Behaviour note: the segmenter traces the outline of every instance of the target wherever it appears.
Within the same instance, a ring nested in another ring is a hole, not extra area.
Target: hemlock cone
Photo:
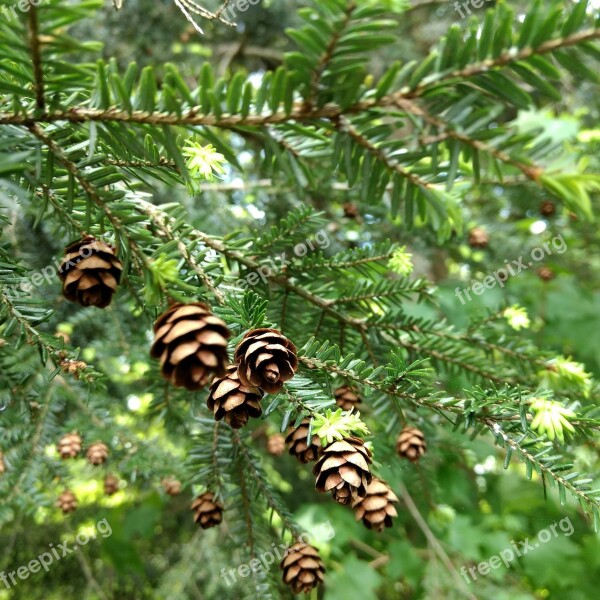
[[[59,496],[57,500],[56,505],[64,514],[68,514],[75,511],[77,508],[77,500],[75,495],[71,490],[65,489]]]
[[[119,478],[111,474],[110,474],[105,477],[104,482],[104,491],[106,495],[111,496],[118,492],[119,488]]]
[[[93,465],[97,466],[106,462],[109,452],[108,447],[103,442],[97,442],[90,445],[87,451],[86,456],[89,462]]]
[[[483,249],[487,247],[489,243],[490,237],[486,230],[479,227],[475,227],[469,232],[469,236],[468,241],[470,246],[475,249]]]
[[[59,268],[59,276],[63,283],[63,293],[66,299],[72,302],[76,302],[84,306],[95,306],[99,308],[104,308],[109,305],[120,281],[123,265],[117,257],[113,247],[89,235],[69,245],[65,250],[65,256]]]
[[[287,550],[285,555],[280,565],[283,572],[282,578],[285,583],[290,586],[295,594],[304,593],[308,593],[323,581],[325,572],[325,568],[323,563],[316,548],[303,542],[297,542]]]
[[[322,449],[319,459],[313,469],[313,473],[316,477],[316,489],[320,492],[332,492],[333,499],[344,505],[349,504],[357,497],[364,497],[367,492],[367,488],[372,479],[369,467],[372,461],[370,449],[366,448],[362,439],[352,436],[336,441]]]
[[[168,495],[173,496],[179,495],[181,492],[182,486],[180,481],[176,479],[172,478],[167,478],[162,481],[162,485],[164,490]]]
[[[62,459],[75,458],[81,452],[82,446],[82,438],[76,433],[70,433],[63,436],[59,441],[57,445],[57,450]]]
[[[415,462],[426,452],[427,448],[425,437],[422,431],[415,427],[408,426],[404,428],[398,436],[396,444],[396,452],[402,457],[406,458],[412,462]]]
[[[336,403],[336,405],[346,411],[348,411],[360,404],[362,400],[354,387],[348,385],[344,385],[337,388],[334,392],[334,396]]]
[[[284,453],[286,448],[285,443],[285,437],[281,434],[277,433],[272,435],[268,437],[267,442],[267,451],[272,455],[276,456],[280,456]]]
[[[321,446],[319,436],[315,434],[311,435],[312,439],[308,443],[308,435],[310,419],[305,418],[297,428],[290,430],[285,440],[289,449],[289,453],[297,458],[301,463],[305,464],[317,460],[319,450]]]
[[[203,529],[207,529],[216,526],[222,522],[222,518],[223,508],[221,504],[214,499],[214,494],[211,492],[205,492],[197,497],[193,502],[191,507],[194,513],[194,521]]]
[[[357,521],[362,520],[364,525],[368,528],[380,532],[386,527],[392,527],[392,517],[397,517],[397,512],[394,506],[399,500],[387,483],[377,478],[373,478],[367,489],[367,492],[364,498],[357,498],[352,505],[355,515]]]
[[[209,383],[214,376],[222,377],[225,373],[228,362],[227,349],[227,340],[231,335],[224,321],[214,315],[205,303],[196,302],[188,304],[176,303],[170,306],[156,321],[154,325],[155,339],[151,349],[151,357],[160,359],[161,375],[176,386],[185,388],[192,391],[200,389]]]
[[[223,378],[215,379],[210,387],[210,393],[207,399],[207,406],[213,413],[216,421],[223,420],[234,429],[242,428],[248,422],[249,418],[259,418],[262,413],[261,400],[264,394],[259,388],[251,385],[244,385],[240,380],[238,369],[236,365],[230,365],[227,369],[227,373]]]
[[[274,329],[260,328],[248,332],[236,348],[235,353],[235,360],[238,364],[239,376],[243,384],[256,386],[268,393],[275,393],[279,392],[284,382],[292,379],[297,369],[298,364],[295,345],[278,331]]]

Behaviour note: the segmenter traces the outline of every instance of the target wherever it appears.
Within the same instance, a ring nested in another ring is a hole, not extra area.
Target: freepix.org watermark
[[[561,233],[553,238],[550,242],[545,242],[542,246],[534,248],[530,254],[531,260],[526,263],[522,255],[518,259],[510,261],[505,259],[505,267],[498,269],[491,275],[486,276],[481,282],[476,282],[462,289],[458,286],[455,290],[455,295],[460,300],[463,305],[468,301],[472,301],[471,292],[478,296],[483,294],[486,289],[491,289],[498,285],[502,288],[509,277],[515,276],[531,267],[537,262],[554,253],[561,254],[567,250],[567,245],[562,235]]]
[[[259,553],[258,555],[247,563],[241,564],[234,568],[229,569],[221,568],[221,576],[229,587],[237,581],[237,576],[243,578],[247,577],[252,573],[267,572],[274,563],[279,564],[283,559],[290,544],[285,543],[279,544],[272,543],[269,549]],[[312,529],[312,533],[316,539],[327,541],[331,539],[335,536],[335,532],[329,520],[318,525]],[[307,533],[303,533],[295,540],[309,544],[310,535]]]
[[[271,278],[290,264],[294,257],[300,258],[317,249],[325,249],[329,247],[331,242],[325,230],[321,229],[312,237],[295,245],[293,249],[293,254],[284,251],[280,255],[270,259],[255,270],[236,282],[236,286],[242,289],[246,289],[250,286],[256,286],[261,280],[265,285],[270,277]]]
[[[52,256],[52,263],[43,268],[26,279],[17,284],[5,287],[1,292],[10,300],[18,298],[21,292],[28,294],[32,292],[33,288],[39,287],[45,282],[51,284],[53,279],[58,275],[63,259]],[[97,240],[96,242],[92,242],[83,247],[79,251],[79,257],[65,262],[62,269],[67,269],[73,267],[84,259],[90,257],[96,249],[101,250],[102,248],[97,245],[102,240]]]
[[[247,11],[251,7],[258,5],[262,0],[231,0],[224,9],[219,13],[230,21],[234,21],[239,13],[243,13]]]
[[[458,0],[454,2],[454,8],[459,14],[462,19],[463,19],[472,14],[470,7],[471,6],[475,9],[479,9],[483,7],[486,3],[490,3],[493,0],[470,0],[458,1]]]
[[[50,550],[42,553],[32,560],[26,565],[21,566],[14,570],[9,572],[0,571],[0,581],[2,581],[7,589],[17,585],[19,581],[28,579],[31,574],[39,573],[43,568],[47,573],[53,563],[62,559],[77,551],[80,547],[84,546],[91,540],[97,540],[97,532],[103,538],[109,537],[112,533],[112,528],[106,519],[102,519],[95,524],[94,528],[89,534],[84,531],[79,532],[75,538],[75,543],[71,545],[67,542],[55,545],[51,543],[49,545]]]
[[[482,576],[488,575],[492,569],[500,568],[503,564],[506,568],[510,568],[512,562],[515,558],[524,556],[559,536],[557,528],[567,537],[573,534],[574,528],[569,517],[566,517],[556,522],[549,527],[539,531],[535,539],[530,541],[529,537],[517,542],[511,541],[511,547],[503,549],[500,553],[491,557],[486,561],[483,561],[474,566],[468,568],[464,566],[461,569],[461,574],[469,584],[478,579],[478,574]]]
[[[0,12],[5,19],[9,22],[17,18],[17,12],[28,13],[32,6],[35,7],[45,4],[49,4],[49,0],[20,0],[11,6],[4,5],[0,6]]]

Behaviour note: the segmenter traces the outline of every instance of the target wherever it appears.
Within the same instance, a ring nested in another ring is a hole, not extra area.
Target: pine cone
[[[57,445],[57,449],[62,459],[74,458],[81,452],[82,444],[82,439],[78,434],[73,432],[65,435],[60,439]]]
[[[273,435],[269,436],[267,440],[267,450],[271,455],[278,456],[282,455],[285,451],[286,448],[285,443],[285,439],[283,435],[278,433]]]
[[[322,449],[319,459],[313,469],[313,473],[316,477],[316,489],[320,492],[327,492],[332,491],[334,500],[343,505],[349,504],[357,497],[364,497],[372,478],[369,467],[372,454],[364,445],[363,439],[351,436],[342,440],[336,441]]]
[[[238,429],[246,425],[250,417],[259,418],[263,412],[260,402],[264,394],[259,388],[242,384],[239,375],[237,365],[229,365],[225,377],[214,380],[210,388],[210,393],[207,399],[208,409],[214,412],[215,421],[223,420],[234,429]]]
[[[189,304],[174,303],[157,320],[154,325],[155,339],[151,349],[151,357],[160,358],[161,374],[175,386],[184,387],[191,391],[198,390],[207,385],[215,374],[220,377],[225,375],[228,362],[227,349],[227,340],[231,335],[224,321],[213,315],[206,304],[197,302]]]
[[[104,484],[104,491],[107,496],[111,496],[119,491],[119,479],[115,476],[110,474],[105,477]]]
[[[274,329],[261,328],[249,331],[238,345],[235,351],[235,360],[238,364],[239,377],[244,385],[254,385],[269,393],[275,393],[279,392],[284,382],[290,380],[296,371],[298,362],[295,345],[278,331]]]
[[[318,435],[313,434],[310,445],[307,440],[310,419],[305,418],[297,428],[291,430],[288,434],[285,441],[289,448],[289,454],[294,455],[301,463],[305,464],[316,460],[318,456],[318,452],[320,447],[320,439]]]
[[[355,407],[363,401],[352,386],[344,385],[337,388],[334,392],[334,396],[337,406],[346,411],[348,411]]]
[[[181,482],[176,479],[172,478],[167,478],[162,481],[163,488],[167,494],[171,496],[175,496],[181,493]]]
[[[66,247],[65,256],[59,268],[59,276],[63,283],[63,294],[67,300],[78,303],[84,306],[93,306],[104,308],[109,305],[120,280],[123,267],[115,253],[114,248],[101,241],[97,240],[92,236],[88,235]]]
[[[207,529],[215,526],[221,523],[223,509],[222,505],[214,500],[214,494],[211,492],[205,492],[195,499],[191,507],[194,512],[194,521],[199,524],[202,529]]]
[[[555,274],[553,270],[548,267],[541,267],[538,271],[538,276],[544,281],[549,281],[555,278]]]
[[[416,462],[421,455],[425,454],[427,448],[424,433],[417,428],[413,427],[405,427],[399,435],[396,444],[396,452],[402,457],[406,458],[412,462]]]
[[[73,492],[67,489],[65,489],[59,496],[57,500],[56,506],[61,509],[64,514],[71,513],[77,509],[77,500]]]
[[[359,208],[357,204],[353,202],[345,202],[342,206],[344,213],[344,217],[351,219],[356,219],[360,216],[360,212]]]
[[[469,239],[468,244],[473,248],[477,248],[481,249],[487,247],[489,242],[489,235],[484,229],[479,227],[474,227],[469,233]]]
[[[282,561],[280,566],[283,571],[283,582],[290,586],[295,594],[303,593],[307,594],[315,587],[324,581],[325,568],[323,563],[316,548],[303,542],[297,542],[289,548],[288,548]]]
[[[540,213],[544,216],[549,217],[554,215],[556,211],[556,207],[554,203],[554,202],[548,200],[541,202],[540,209]]]
[[[86,456],[89,462],[93,465],[97,466],[105,463],[109,453],[108,447],[104,443],[100,442],[95,442],[89,446],[87,451]]]
[[[399,501],[397,497],[387,484],[383,481],[377,478],[373,478],[367,489],[366,497],[355,500],[352,506],[354,510],[357,521],[362,519],[364,525],[368,528],[380,532],[386,527],[392,527],[392,517],[397,517],[397,512],[393,504]]]
[[[0,453],[0,475],[2,475],[6,470],[6,465],[4,461],[4,456],[1,450]]]

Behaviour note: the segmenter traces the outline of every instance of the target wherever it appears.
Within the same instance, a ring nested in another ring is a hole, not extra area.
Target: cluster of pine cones
[[[72,459],[76,458],[81,452],[83,445],[82,437],[77,432],[73,432],[65,435],[58,441],[57,446],[58,453],[63,460]],[[89,445],[86,452],[86,457],[89,463],[94,466],[99,466],[105,463],[109,455],[109,450],[106,444],[100,441],[97,441]],[[56,505],[65,514],[71,513],[77,509],[77,498],[71,489],[65,489],[58,497]],[[118,477],[112,474],[106,474],[104,481],[104,491],[107,496],[111,496],[118,492],[120,488],[120,481]],[[179,494],[181,490],[181,486],[180,482],[173,478],[168,478],[163,481],[163,487],[166,493],[173,496]],[[3,461],[0,460],[0,474],[4,465]]]
[[[209,306],[200,301],[187,304],[173,303],[159,316],[154,325],[154,341],[149,354],[160,361],[161,375],[173,385],[195,391],[210,385],[207,405],[217,421],[223,420],[235,430],[245,426],[251,418],[259,418],[262,414],[261,402],[265,394],[276,394],[297,372],[298,360],[295,345],[277,329],[261,328],[248,331],[235,349],[234,362],[230,364],[227,349],[231,334],[225,322],[213,314]],[[398,516],[394,506],[398,499],[387,483],[373,476],[370,470],[373,455],[360,437],[350,436],[322,447],[318,435],[308,436],[311,420],[306,418],[284,438],[278,434],[269,438],[268,449],[274,455],[282,454],[286,447],[303,464],[316,461],[313,469],[317,491],[331,494],[336,502],[353,507],[357,521],[361,519],[367,528],[379,531],[392,526],[392,518]],[[59,271],[65,297],[84,306],[107,307],[119,283],[123,267],[112,247],[88,235],[68,247]],[[298,540],[286,553],[281,563],[284,581],[295,593],[308,592],[322,581],[325,570],[316,548]],[[207,491],[193,499],[192,508],[195,522],[204,529],[221,524],[224,507],[215,493]],[[398,437],[396,448],[398,454],[414,462],[427,450],[423,433],[413,427],[406,427]],[[362,401],[352,386],[344,385],[334,391],[336,404],[345,411],[351,410]],[[76,434],[68,434],[59,443],[59,452],[63,458],[74,458],[81,450],[81,438]],[[87,458],[93,464],[103,464],[108,454],[108,448],[100,442],[88,447]],[[58,504],[65,513],[76,509],[77,501],[71,490],[64,490]],[[118,490],[119,480],[110,474],[105,481],[105,492],[110,495]],[[181,484],[169,479],[163,485],[168,493],[179,493]]]

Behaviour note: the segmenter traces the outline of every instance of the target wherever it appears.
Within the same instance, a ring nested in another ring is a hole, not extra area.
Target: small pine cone
[[[90,445],[87,451],[86,456],[89,462],[93,465],[97,466],[102,464],[106,462],[109,452],[108,448],[103,442],[97,442]]]
[[[238,345],[235,351],[235,360],[238,364],[238,368],[240,380],[246,385],[253,385],[259,387],[267,393],[275,393],[279,392],[284,382],[292,379],[297,369],[298,362],[295,345],[278,331],[274,329],[260,328],[248,332]]]
[[[119,491],[119,479],[115,476],[110,474],[105,477],[104,484],[104,491],[107,496],[111,496]]]
[[[2,475],[6,470],[6,465],[4,461],[4,456],[1,450],[0,453],[0,475]]]
[[[541,267],[538,271],[538,275],[540,279],[546,282],[551,280],[555,278],[555,274],[553,270],[548,267]]]
[[[263,412],[260,402],[264,394],[259,388],[251,385],[244,385],[240,380],[237,365],[229,365],[225,377],[214,380],[210,388],[210,393],[207,399],[207,405],[209,410],[213,411],[215,420],[218,421],[222,419],[235,430],[245,426],[250,417],[259,418]]]
[[[320,457],[313,469],[313,473],[316,477],[316,489],[320,492],[327,492],[332,491],[334,500],[343,505],[349,504],[358,497],[364,497],[372,478],[369,466],[372,454],[361,439],[354,436],[350,436],[342,440],[335,441],[321,450]]]
[[[334,392],[334,396],[337,406],[343,409],[344,411],[348,411],[355,407],[363,401],[352,386],[344,385],[337,388]]]
[[[489,242],[489,235],[484,229],[479,227],[474,227],[469,233],[469,237],[468,244],[473,248],[477,248],[481,249],[487,247]]]
[[[427,448],[426,444],[425,437],[422,431],[415,427],[405,427],[399,435],[396,444],[396,452],[402,457],[406,458],[412,462],[416,462],[420,457],[421,455],[425,454]]]
[[[345,202],[342,206],[344,213],[344,217],[351,219],[357,219],[360,215],[360,211],[357,204],[353,202]]]
[[[540,209],[540,213],[544,216],[549,217],[554,215],[556,211],[556,207],[554,203],[554,202],[548,200],[541,202]]]
[[[93,306],[104,308],[109,305],[120,281],[123,266],[115,254],[114,248],[101,241],[97,240],[92,236],[88,235],[66,247],[65,256],[59,268],[59,276],[63,283],[63,294],[67,300],[78,303],[84,306]]]
[[[59,441],[57,445],[57,449],[62,459],[74,458],[81,452],[82,444],[82,438],[76,433],[70,433],[63,436]]]
[[[161,374],[175,386],[184,387],[192,391],[198,390],[207,385],[215,375],[221,377],[225,375],[228,362],[227,349],[227,340],[231,335],[224,321],[213,315],[208,306],[204,303],[197,302],[189,304],[174,303],[154,323],[155,340],[151,349],[151,357],[160,358]]]
[[[172,478],[167,478],[162,481],[163,488],[168,495],[173,496],[180,495],[182,487],[181,482],[176,479]]]
[[[279,434],[270,435],[267,440],[267,451],[272,455],[276,456],[280,456],[284,453],[286,448],[285,443],[285,439],[283,435],[278,433]]]
[[[203,529],[207,529],[215,526],[221,523],[223,508],[221,504],[214,500],[214,494],[211,492],[205,492],[196,498],[192,504],[192,509],[194,512],[194,520]]]
[[[65,489],[59,496],[57,500],[56,506],[61,509],[64,514],[69,514],[77,509],[77,500],[73,492],[67,489]]]
[[[306,464],[317,459],[320,446],[320,437],[314,433],[310,443],[308,443],[308,432],[310,419],[305,418],[297,428],[291,430],[286,437],[285,441],[289,448],[289,453],[297,458],[301,463]]]
[[[295,594],[304,593],[310,593],[312,589],[324,581],[325,568],[323,563],[316,548],[303,542],[297,542],[289,548],[288,548],[279,567],[283,570],[283,582],[290,586]]]
[[[369,529],[373,529],[379,532],[383,531],[385,527],[392,527],[392,517],[397,517],[397,512],[393,504],[399,501],[397,497],[386,482],[374,477],[367,489],[366,497],[355,500],[352,506],[354,510],[357,521],[362,520],[364,525]]]

